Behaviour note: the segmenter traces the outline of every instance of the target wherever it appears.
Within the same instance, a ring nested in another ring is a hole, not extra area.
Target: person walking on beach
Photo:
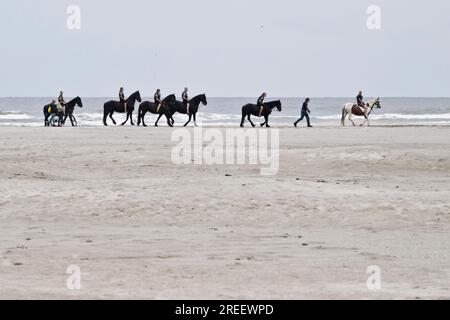
[[[188,89],[186,86],[183,92],[182,91],[182,96],[183,104],[186,106],[186,110],[188,115],[190,114],[189,105]]]
[[[297,127],[298,123],[302,121],[305,117],[306,118],[308,127],[313,127],[310,122],[310,120],[309,113],[311,112],[309,108],[309,106],[310,98],[308,98],[304,101],[301,112],[301,116],[294,124],[295,127]]]
[[[120,103],[124,105],[124,112],[127,113],[127,106],[124,93],[124,89],[122,86],[119,91],[119,99]]]
[[[260,108],[259,117],[261,117],[264,109],[264,100],[267,96],[267,93],[265,92],[258,98],[257,103],[257,107],[259,107]]]
[[[364,100],[363,96],[363,92],[361,91],[359,91],[359,93],[356,99],[357,99],[357,105],[363,109],[364,112],[367,107],[363,100]]]
[[[159,90],[158,88],[154,96],[154,102],[157,107],[157,113],[159,114],[160,109],[162,105],[161,94],[160,88]]]

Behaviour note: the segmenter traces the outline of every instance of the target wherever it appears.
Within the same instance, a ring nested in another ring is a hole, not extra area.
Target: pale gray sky
[[[265,90],[272,96],[354,96],[357,89],[364,89],[366,96],[450,96],[450,0],[317,0],[313,1],[285,0],[168,0],[161,1],[134,0],[1,0],[0,5],[0,75],[0,96],[54,96],[63,88],[68,96],[116,96],[120,86],[124,86],[127,93],[139,89],[144,96],[151,96],[157,86],[165,93],[179,93],[184,86],[189,86],[193,93],[204,92],[211,96],[256,96]],[[69,31],[66,26],[66,9],[73,3],[81,8],[81,31]],[[367,30],[367,7],[373,4],[382,9],[382,29],[378,31]]]

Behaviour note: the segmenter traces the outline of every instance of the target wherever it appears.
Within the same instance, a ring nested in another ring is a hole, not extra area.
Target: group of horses
[[[147,126],[145,122],[145,117],[147,113],[158,115],[155,125],[157,127],[161,117],[165,116],[169,127],[173,127],[175,122],[173,118],[175,113],[186,114],[188,119],[184,126],[187,126],[193,119],[195,127],[197,124],[197,115],[200,104],[207,105],[207,99],[205,94],[198,95],[191,99],[187,105],[181,101],[177,100],[174,94],[167,96],[159,107],[155,103],[148,101],[142,102],[140,92],[138,90],[128,97],[125,104],[118,101],[109,101],[104,104],[103,124],[107,127],[107,117],[111,119],[115,126],[116,122],[113,117],[113,113],[126,113],[126,120],[120,125],[124,125],[130,120],[131,125],[134,125],[133,118],[136,102],[140,103],[138,110],[138,118],[137,125]],[[280,100],[264,103],[262,113],[259,106],[255,104],[247,104],[242,107],[242,117],[240,125],[243,128],[246,118],[253,127],[257,126],[251,121],[251,116],[259,117],[263,117],[264,121],[260,127],[270,127],[269,122],[269,117],[275,109],[282,112],[282,104]],[[347,117],[355,127],[356,123],[352,120],[352,115],[364,117],[366,121],[360,126],[369,125],[369,117],[375,108],[381,108],[380,98],[376,98],[368,102],[366,108],[362,108],[353,103],[348,103],[343,106],[342,113],[341,123],[344,127]],[[83,107],[81,97],[77,97],[65,104],[65,114],[59,116],[63,125],[68,117],[74,127],[77,122],[73,116],[75,106]],[[47,105],[44,108],[45,122],[45,126],[50,126],[49,117],[58,113],[54,105]]]
[[[135,91],[125,102],[125,104],[117,101],[109,101],[104,104],[104,109],[103,124],[107,126],[107,120],[108,116],[112,120],[113,124],[117,124],[113,117],[113,113],[126,113],[126,120],[120,125],[125,125],[130,120],[131,125],[134,125],[133,118],[133,114],[136,102],[140,103],[138,110],[138,125],[147,126],[145,122],[145,116],[148,112],[159,116],[158,117],[154,125],[157,126],[162,116],[166,117],[168,126],[173,127],[175,122],[173,117],[176,112],[188,115],[188,121],[183,125],[186,126],[193,120],[197,127],[197,115],[200,104],[207,105],[207,99],[205,94],[198,95],[191,99],[187,105],[181,101],[176,100],[175,94],[168,95],[162,102],[158,109],[158,104],[148,101],[142,101],[139,91]]]

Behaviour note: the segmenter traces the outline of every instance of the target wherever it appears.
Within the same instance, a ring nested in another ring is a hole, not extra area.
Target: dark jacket
[[[262,106],[264,105],[264,99],[265,99],[264,95],[262,95],[258,98],[257,102],[257,106],[261,107]]]
[[[363,103],[363,98],[362,94],[359,94],[356,99],[357,99],[357,102],[358,106],[365,106],[364,101]]]
[[[161,94],[157,93],[155,93],[154,98],[155,105],[156,104],[160,104],[162,103],[161,98]]]
[[[303,104],[301,112],[304,113],[309,113],[311,112],[308,105],[310,103],[306,101]]]
[[[187,92],[183,92],[182,95],[183,102],[186,106],[189,102],[188,94]]]

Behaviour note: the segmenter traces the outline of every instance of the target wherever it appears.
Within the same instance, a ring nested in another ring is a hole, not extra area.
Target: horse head
[[[199,96],[200,98],[200,100],[203,105],[207,106],[208,103],[207,100],[206,96],[207,95],[203,94]]]
[[[83,104],[81,99],[78,95],[76,98],[76,103],[81,109],[83,106]]]
[[[200,105],[200,103],[201,103],[206,106],[207,104],[207,99],[205,94],[200,94],[202,95],[195,96],[195,97],[191,99],[190,104],[193,105]]]
[[[378,98],[374,100],[369,102],[369,107],[373,109],[375,108],[380,110],[381,106],[380,98]]]
[[[139,91],[137,91],[131,95],[127,100],[131,100],[134,104],[134,101],[138,101],[140,103],[142,101],[141,96]]]
[[[279,112],[283,111],[282,110],[282,106],[281,101],[277,101],[276,103],[276,107]]]

